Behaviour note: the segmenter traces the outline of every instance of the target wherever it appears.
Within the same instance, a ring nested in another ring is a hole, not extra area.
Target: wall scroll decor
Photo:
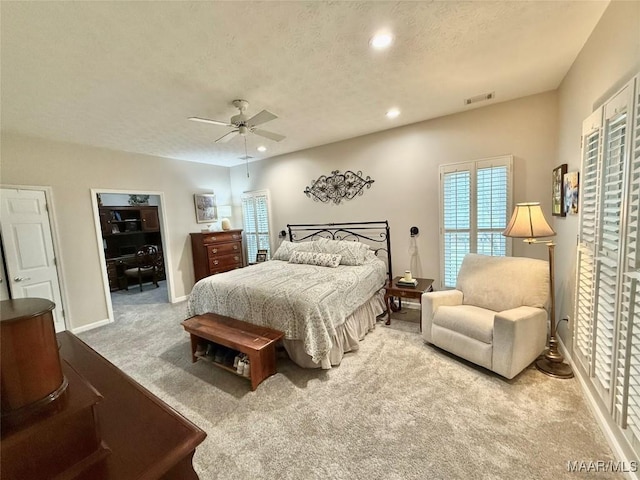
[[[564,207],[564,199],[563,178],[567,171],[567,164],[562,164],[553,170],[552,181],[552,216],[567,216]]]
[[[374,180],[369,177],[363,178],[362,171],[355,172],[347,171],[342,174],[337,170],[333,170],[330,176],[322,175],[309,186],[305,188],[304,193],[315,201],[320,201],[324,203],[332,202],[337,205],[341,203],[342,199],[352,200],[356,195],[362,195],[365,187],[370,188]]]

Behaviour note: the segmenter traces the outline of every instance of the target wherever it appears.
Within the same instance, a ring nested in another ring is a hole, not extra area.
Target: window
[[[443,287],[455,287],[458,273],[462,260],[467,253],[477,253],[496,256],[506,256],[511,254],[511,241],[500,234],[506,227],[511,211],[512,171],[512,156],[504,156],[470,162],[440,166],[441,231],[441,283]]]
[[[247,250],[247,258],[249,262],[255,262],[259,248],[267,251],[267,259],[271,258],[270,245],[269,208],[269,194],[267,190],[261,190],[261,191],[245,192],[242,196],[243,223]]]

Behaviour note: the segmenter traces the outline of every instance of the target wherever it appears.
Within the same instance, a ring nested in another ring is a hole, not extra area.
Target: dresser
[[[191,233],[191,240],[193,256],[195,282],[207,276],[244,267],[242,236],[242,229],[235,229],[220,232],[213,232]]]

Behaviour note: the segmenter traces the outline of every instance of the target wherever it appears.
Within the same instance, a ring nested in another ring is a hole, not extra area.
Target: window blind
[[[441,214],[441,281],[443,287],[455,287],[458,273],[464,256],[468,253],[477,253],[489,255],[504,256],[510,254],[510,240],[500,234],[507,224],[511,209],[512,156],[506,156],[451,165],[440,166]]]

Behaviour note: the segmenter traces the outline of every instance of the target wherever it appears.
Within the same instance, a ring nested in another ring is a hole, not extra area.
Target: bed
[[[302,368],[330,368],[339,364],[346,352],[357,350],[360,342],[375,326],[377,317],[385,311],[383,288],[391,273],[389,225],[387,221],[349,223],[288,225],[288,240],[284,240],[273,255],[272,260],[204,278],[196,283],[189,297],[187,309],[189,317],[211,312],[279,330],[285,333],[284,345],[290,358]]]

